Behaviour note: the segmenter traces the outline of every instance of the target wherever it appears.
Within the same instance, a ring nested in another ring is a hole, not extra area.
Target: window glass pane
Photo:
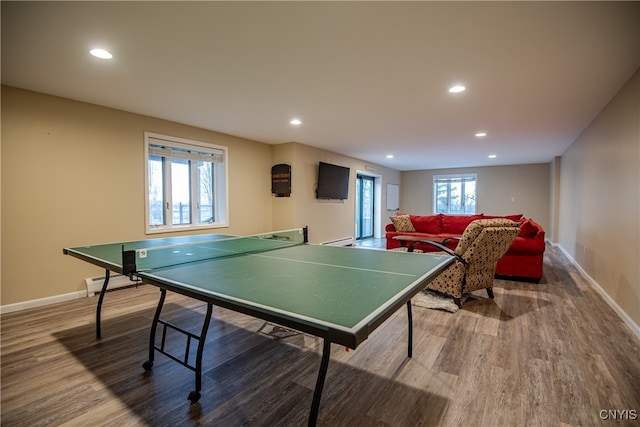
[[[171,184],[172,190],[172,224],[191,224],[190,195],[190,185],[189,160],[177,159],[173,158],[171,161],[171,176],[172,180]]]
[[[464,175],[434,176],[434,213],[438,213],[463,215],[476,213],[476,200],[477,178],[475,174],[473,175]]]
[[[448,182],[437,182],[435,191],[436,193],[436,213],[448,213]]]
[[[363,222],[362,227],[362,237],[373,237],[373,229],[374,197],[374,182],[373,178],[363,178],[362,201],[362,218]]]
[[[374,230],[375,214],[374,210],[375,202],[375,180],[373,177],[362,175],[357,175],[356,184],[356,239],[362,239],[369,238],[374,236]]]
[[[450,196],[449,213],[454,214],[458,214],[462,213],[462,185],[460,181],[455,182],[451,182],[450,191]]]
[[[215,222],[213,204],[214,199],[213,190],[213,164],[210,162],[197,162],[198,192],[198,198],[197,202],[199,207],[198,216],[198,223],[211,223]]]
[[[149,180],[148,199],[149,205],[149,224],[155,226],[165,224],[164,215],[164,195],[163,162],[163,158],[158,156],[149,156],[148,166]]]
[[[475,214],[476,210],[476,181],[466,181],[464,189],[464,214]]]

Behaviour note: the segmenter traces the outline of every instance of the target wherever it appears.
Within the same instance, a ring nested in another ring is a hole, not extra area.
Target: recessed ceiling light
[[[452,93],[456,93],[463,92],[466,88],[465,86],[461,85],[455,85],[450,88],[449,87],[449,92]]]
[[[112,54],[108,51],[104,49],[99,48],[95,48],[95,49],[90,50],[90,54],[98,58],[103,59],[110,59],[112,58]]]
[[[293,125],[300,125],[302,123],[300,119],[296,118],[295,118],[291,120],[290,119],[290,124]]]
[[[390,154],[386,155],[386,158],[389,159],[393,159],[394,157],[394,155],[393,154]]]
[[[478,132],[474,135],[477,137],[483,137],[487,136],[487,133],[485,132]]]
[[[492,154],[487,157],[492,159],[497,157],[497,155],[493,154]]]

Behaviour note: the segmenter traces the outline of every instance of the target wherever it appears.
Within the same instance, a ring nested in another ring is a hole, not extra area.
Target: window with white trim
[[[219,227],[228,225],[227,147],[174,137],[145,132],[145,159],[146,229],[148,233]]]
[[[433,179],[434,187],[433,193],[434,195],[434,213],[453,214],[463,215],[476,213],[476,192],[477,174],[453,174],[449,175],[434,175]]]

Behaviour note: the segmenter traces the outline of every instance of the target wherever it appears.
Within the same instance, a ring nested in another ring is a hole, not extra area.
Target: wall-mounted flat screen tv
[[[316,198],[321,199],[335,199],[344,200],[348,198],[349,182],[350,168],[322,162],[319,162],[318,175],[318,184]]]

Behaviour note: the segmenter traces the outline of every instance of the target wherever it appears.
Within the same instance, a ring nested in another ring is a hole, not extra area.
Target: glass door
[[[375,204],[374,195],[375,181],[374,177],[363,175],[357,175],[356,188],[356,240],[360,240],[374,237],[374,208]]]

